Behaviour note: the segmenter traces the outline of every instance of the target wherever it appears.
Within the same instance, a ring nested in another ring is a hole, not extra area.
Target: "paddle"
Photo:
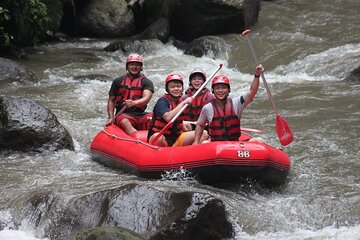
[[[249,132],[260,133],[264,133],[264,130],[262,130],[250,128],[241,127],[240,130],[242,131]]]
[[[241,127],[240,130],[242,131],[249,132],[260,133],[264,133],[264,130],[260,129],[255,129],[251,128]],[[190,124],[196,125],[196,122],[194,121],[183,121]]]
[[[127,107],[126,104],[121,108],[121,109],[114,117],[113,123],[114,122],[115,124],[116,117],[123,113]]]
[[[276,131],[281,145],[285,146],[289,144],[293,141],[293,135],[288,123],[287,122],[284,118],[280,116],[275,106],[275,104],[272,98],[271,93],[267,84],[265,77],[263,73],[261,73],[261,77],[263,81],[263,83],[265,87],[270,101],[273,109],[276,114]],[[250,49],[252,53],[253,58],[256,64],[256,65],[260,65],[256,57],[255,50],[249,36],[248,36],[251,31],[249,29],[242,32],[242,36],[244,36],[247,40]]]
[[[186,108],[189,104],[185,104],[179,111],[168,123],[159,133],[159,134],[154,137],[150,142],[150,144],[152,144],[156,143],[159,138],[171,127],[174,122],[181,114]],[[219,66],[217,70],[207,79],[195,93],[192,97],[195,98],[205,87],[210,80],[216,75],[218,71],[222,68],[223,64],[219,64]]]

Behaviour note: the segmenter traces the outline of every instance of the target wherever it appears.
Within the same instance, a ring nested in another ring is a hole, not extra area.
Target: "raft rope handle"
[[[110,133],[105,130],[102,130],[102,132],[103,132],[109,136],[114,138],[118,140],[121,140],[125,141],[134,142],[138,144],[141,144],[145,146],[149,147],[153,149],[159,149],[159,147],[157,146],[152,145],[147,143],[140,140],[134,139],[123,138],[116,135]]]

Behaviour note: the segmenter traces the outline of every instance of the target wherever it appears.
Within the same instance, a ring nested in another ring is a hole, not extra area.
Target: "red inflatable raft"
[[[245,141],[251,136],[243,132],[240,141],[232,141],[214,142],[203,144],[179,147],[159,147],[146,143],[147,131],[138,131],[134,137],[129,136],[120,128],[115,125],[110,125],[97,134],[90,146],[91,154],[93,159],[108,166],[119,168],[145,178],[159,178],[167,171],[186,169],[196,178],[200,181],[206,183],[237,182],[245,179],[258,180],[267,185],[271,185],[275,186],[284,182],[290,169],[290,162],[289,158],[283,151],[265,144]]]

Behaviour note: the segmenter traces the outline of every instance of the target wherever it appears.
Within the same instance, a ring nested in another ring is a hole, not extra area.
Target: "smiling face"
[[[192,77],[191,82],[191,86],[196,90],[197,90],[201,87],[204,82],[204,79],[199,75],[194,75],[196,76]]]
[[[220,84],[217,84],[213,85],[213,92],[216,98],[220,100],[222,100],[226,99],[229,93],[229,86],[226,84],[218,83]]]
[[[167,85],[168,91],[168,92],[172,97],[177,98],[182,96],[183,89],[183,85],[182,82],[178,81],[170,81],[170,83],[169,81]]]
[[[142,65],[140,62],[130,62],[127,64],[127,68],[130,74],[134,75],[138,75],[140,73]]]

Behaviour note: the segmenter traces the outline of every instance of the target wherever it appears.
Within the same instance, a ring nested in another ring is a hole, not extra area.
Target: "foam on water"
[[[274,75],[270,75],[270,81],[289,82],[295,83],[305,81],[339,81],[344,79],[354,68],[354,66],[360,66],[360,44],[348,44],[346,45],[337,47],[318,53],[310,55],[302,59],[299,59],[287,65],[278,66],[273,72]]]
[[[305,239],[318,240],[359,240],[360,232],[360,226],[358,225],[356,226],[342,227],[338,228],[335,226],[331,226],[323,228],[318,230],[296,229],[291,232],[260,232],[252,236],[247,234],[243,232],[238,234],[239,239],[248,240],[277,240],[281,239],[292,240],[301,240]]]
[[[36,238],[31,232],[27,232],[19,230],[2,230],[4,231],[0,231],[0,239],[5,240],[50,240],[47,238]]]
[[[327,20],[334,19],[332,11],[325,16],[325,20],[318,20],[319,10],[310,15],[299,14],[301,21],[289,28],[285,27],[290,22],[287,15],[284,27],[274,29],[273,23],[278,24],[288,9],[282,9],[288,5],[300,7],[307,4],[295,4],[288,1],[281,1],[277,6],[281,15],[272,17],[274,22],[260,21],[256,28],[260,30],[254,41],[258,40],[260,44],[256,46],[259,58],[264,57],[265,74],[266,78],[281,113],[293,127],[296,142],[286,149],[293,161],[289,184],[285,190],[268,194],[261,190],[257,193],[243,191],[216,189],[197,183],[184,169],[166,173],[161,180],[146,181],[103,166],[91,160],[88,148],[90,142],[106,121],[106,100],[112,79],[125,73],[126,54],[120,50],[113,52],[101,51],[111,42],[99,40],[83,39],[77,42],[67,42],[45,46],[38,55],[31,55],[32,61],[24,62],[44,76],[40,82],[30,86],[14,82],[0,89],[5,95],[27,97],[38,101],[53,111],[62,123],[68,127],[75,142],[75,151],[62,150],[49,155],[37,154],[29,156],[20,154],[10,156],[1,162],[8,174],[1,180],[5,189],[2,202],[5,207],[11,199],[16,199],[10,211],[19,211],[23,206],[21,198],[32,192],[42,191],[50,188],[63,198],[65,203],[75,195],[107,189],[131,182],[137,181],[166,189],[191,189],[195,191],[206,192],[223,200],[229,210],[231,222],[237,225],[235,239],[262,240],[288,239],[293,240],[311,239],[316,240],[359,240],[360,228],[357,212],[359,185],[357,181],[358,153],[353,149],[358,138],[358,128],[352,127],[342,130],[347,134],[340,134],[340,124],[358,126],[359,112],[356,100],[359,93],[359,84],[355,83],[350,86],[339,84],[352,70],[360,65],[360,43],[356,43],[342,33],[341,43],[335,43],[332,39],[335,34],[327,35],[329,31],[337,32]],[[231,96],[249,88],[253,76],[254,66],[243,39],[239,39],[231,52],[214,59],[210,55],[199,58],[185,54],[171,42],[164,44],[158,41],[148,41],[144,43],[146,50],[142,56],[144,60],[144,74],[155,83],[155,94],[147,110],[151,109],[157,98],[164,93],[164,79],[170,72],[179,72],[184,78],[184,86],[188,87],[188,77],[191,70],[201,68],[210,77],[220,64],[224,65],[218,74],[226,74],[231,80]],[[48,240],[39,238],[46,235],[40,227],[25,223],[26,219],[19,224],[8,212],[0,211],[0,239],[19,240]],[[267,101],[264,107],[259,104],[266,95],[265,91],[260,91],[254,108],[250,107],[247,113],[256,114],[257,122],[268,131],[266,124],[273,126],[273,115]],[[326,28],[322,34],[301,30],[310,26]],[[357,22],[357,13],[346,27]],[[109,79],[92,79],[88,76],[104,76]],[[273,143],[278,139],[270,139],[270,133],[266,142]],[[261,30],[261,24],[274,32]],[[347,101],[340,105],[332,106],[343,101],[345,96]],[[328,6],[336,8],[336,1]],[[264,1],[264,6],[275,5]],[[348,31],[350,36],[357,31]],[[350,16],[347,10],[344,16]],[[310,3],[315,4],[327,5],[323,3]]]
[[[0,226],[3,230],[0,231],[0,239],[3,240],[48,240],[48,238],[36,238],[33,233],[31,229],[27,229],[25,230],[23,226],[19,226],[19,230],[12,221],[12,217],[9,211],[0,211]]]

